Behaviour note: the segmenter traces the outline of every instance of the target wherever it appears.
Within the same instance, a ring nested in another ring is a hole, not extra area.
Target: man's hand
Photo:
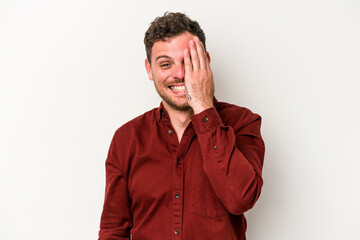
[[[187,93],[188,101],[189,106],[193,109],[195,115],[209,108],[213,107],[214,85],[213,79],[213,75],[209,63],[209,59],[207,54],[202,43],[197,37],[192,38],[189,42],[190,53],[188,49],[184,50],[185,79],[185,85]]]

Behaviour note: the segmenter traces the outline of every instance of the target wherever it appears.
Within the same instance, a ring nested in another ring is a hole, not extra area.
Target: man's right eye
[[[165,68],[169,67],[171,65],[167,63],[163,63],[165,64],[161,64],[160,67]]]

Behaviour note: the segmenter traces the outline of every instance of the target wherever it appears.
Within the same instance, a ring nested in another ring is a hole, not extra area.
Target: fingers
[[[196,35],[192,40],[189,41],[189,50],[187,49],[184,50],[184,59],[185,71],[195,71],[201,69],[208,69],[208,61],[206,53],[204,47],[202,43]]]
[[[190,48],[191,61],[193,66],[193,70],[195,71],[199,69],[200,68],[200,64],[199,59],[197,47],[194,40],[190,40],[189,42]]]
[[[193,67],[190,59],[189,50],[186,48],[184,51],[184,61],[185,73],[190,73],[193,69]]]
[[[206,69],[207,67],[207,58],[204,47],[202,43],[199,39],[198,37],[194,37],[195,42],[198,56],[199,62],[199,67],[202,69]]]

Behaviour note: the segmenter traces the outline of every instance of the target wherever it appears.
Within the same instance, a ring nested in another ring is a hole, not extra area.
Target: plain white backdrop
[[[160,102],[152,82],[148,80],[144,66],[145,53],[143,38],[149,23],[167,10],[184,12],[199,22],[207,37],[207,48],[211,55],[217,98],[249,108],[263,117],[262,133],[266,144],[265,164],[263,169],[264,185],[261,196],[255,207],[247,213],[249,240],[356,240],[360,239],[360,160],[359,156],[360,138],[360,2],[356,0],[315,0],[193,1],[185,0],[172,2],[160,0],[149,1],[33,0],[0,0],[0,239],[13,240],[30,240],[97,239],[104,195],[105,179],[104,163],[113,133],[119,126],[146,111],[158,106]]]

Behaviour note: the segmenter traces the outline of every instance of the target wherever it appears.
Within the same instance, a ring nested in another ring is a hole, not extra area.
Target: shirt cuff
[[[212,131],[212,129],[217,127],[223,125],[223,123],[215,107],[212,107],[200,113],[192,115],[191,117],[191,121],[194,127],[196,133],[199,134],[206,132]]]

